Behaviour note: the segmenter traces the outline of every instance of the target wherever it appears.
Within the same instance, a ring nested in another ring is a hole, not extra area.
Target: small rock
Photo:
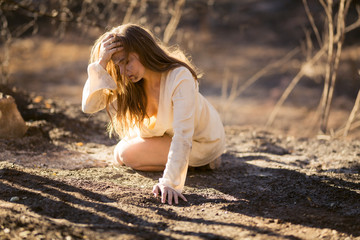
[[[0,113],[1,111],[0,118],[0,138],[6,138],[4,139],[14,138],[18,138],[24,136],[28,128],[25,122],[19,112],[14,98],[8,95],[4,95],[4,94],[0,92]]]
[[[32,233],[29,231],[22,231],[24,232],[20,232],[19,235],[20,237],[25,239],[29,237],[28,236]]]
[[[284,221],[280,219],[276,219],[273,221],[277,224],[281,224],[285,222]]]
[[[15,202],[20,200],[20,198],[16,196],[12,197],[11,196],[10,202]]]
[[[10,229],[8,228],[6,228],[3,230],[5,234],[6,234],[10,233]]]

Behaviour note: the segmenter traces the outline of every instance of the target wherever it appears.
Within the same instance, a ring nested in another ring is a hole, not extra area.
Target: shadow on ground
[[[264,167],[260,167],[252,164],[252,160],[274,161],[266,157],[253,156],[239,157],[229,154],[223,155],[224,163],[222,168],[214,172],[204,172],[190,173],[187,184],[192,187],[202,187],[213,188],[223,193],[231,196],[235,199],[221,209],[237,213],[247,215],[253,217],[258,216],[274,220],[277,222],[297,224],[321,229],[325,228],[332,229],[355,236],[360,236],[360,194],[355,191],[360,189],[360,184],[346,181],[341,179],[328,176],[309,175],[293,170]],[[188,197],[196,204],[201,204],[203,201],[198,197]],[[221,199],[210,201],[222,201]]]

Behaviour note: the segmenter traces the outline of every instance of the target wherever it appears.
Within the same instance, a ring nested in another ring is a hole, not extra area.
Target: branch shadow
[[[273,232],[269,230],[253,226],[249,226],[240,224],[223,222],[210,220],[206,220],[202,218],[193,218],[185,216],[180,215],[171,209],[165,209],[161,207],[148,207],[158,214],[164,217],[164,218],[178,222],[188,222],[197,224],[212,225],[216,225],[234,227],[241,229],[245,229],[259,234],[265,234],[270,237],[278,237],[284,239],[295,240],[300,239],[291,235],[283,235]],[[198,232],[182,231],[177,230],[176,233],[188,236],[200,237],[206,239],[232,239],[227,237],[222,236],[211,233]],[[229,203],[234,201],[229,201],[222,199],[208,199],[196,194],[191,194],[186,196],[193,205],[202,204],[206,202],[212,202],[216,203],[223,202],[221,203],[227,202]]]
[[[225,194],[232,196],[237,200],[222,208],[225,210],[249,216],[258,216],[266,218],[276,219],[280,222],[287,222],[300,225],[319,228],[328,228],[332,229],[355,236],[360,236],[360,194],[353,190],[359,190],[360,185],[357,183],[348,182],[344,180],[330,177],[309,176],[294,170],[260,167],[250,163],[254,160],[274,161],[263,156],[257,156],[237,157],[233,154],[223,154],[223,167],[215,171],[195,172],[189,172],[187,185],[191,187],[201,187],[214,188]]]
[[[11,197],[16,196],[21,196],[20,200],[16,202],[25,206],[31,211],[46,218],[63,219],[76,224],[82,224],[91,229],[104,229],[108,231],[113,231],[117,233],[131,234],[135,236],[149,237],[153,239],[170,239],[157,232],[166,228],[166,225],[149,222],[136,215],[127,212],[119,208],[108,204],[116,202],[116,200],[108,197],[108,196],[77,187],[58,181],[44,177],[27,173],[13,169],[4,168],[0,170],[0,200],[10,202]]]

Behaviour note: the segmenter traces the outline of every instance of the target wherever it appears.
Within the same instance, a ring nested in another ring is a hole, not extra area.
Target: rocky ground
[[[105,113],[90,117],[79,110],[79,106],[37,98],[18,92],[10,92],[17,100],[19,109],[22,113],[29,127],[27,134],[19,140],[0,140],[0,239],[234,239],[360,239],[360,140],[351,141],[310,138],[299,138],[284,136],[260,128],[232,126],[226,126],[227,145],[222,167],[215,171],[189,171],[184,193],[189,202],[171,206],[162,204],[150,192],[161,173],[136,172],[126,167],[114,169],[109,162],[116,139],[109,139],[104,132],[106,122]]]

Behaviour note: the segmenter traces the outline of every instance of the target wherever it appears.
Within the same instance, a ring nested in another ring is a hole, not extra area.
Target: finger
[[[175,204],[178,204],[178,194],[176,193],[175,192],[174,197]]]
[[[112,38],[113,36],[113,34],[109,34],[102,40],[103,42],[108,40]]]
[[[104,45],[105,46],[107,46],[113,43],[118,42],[120,41],[116,41],[116,36],[114,35],[109,35],[109,36],[105,38],[102,42]]]
[[[172,204],[173,193],[172,190],[167,190],[169,191],[168,194],[168,201],[169,205],[173,205]]]
[[[115,50],[119,51],[123,50],[123,47],[122,42],[116,42],[112,43],[105,43],[103,44],[103,48],[108,51],[113,49],[117,49]]]
[[[106,45],[112,42],[113,36],[110,34],[102,40],[102,42],[105,46]]]
[[[113,39],[117,37],[118,36],[114,33],[108,33],[108,36],[104,39]]]
[[[115,53],[120,51],[122,49],[115,48],[107,50],[109,53],[109,54],[113,55]]]
[[[103,46],[106,48],[109,48],[113,43],[112,39],[109,39],[103,42]]]
[[[109,45],[114,46],[122,46],[122,42],[120,41],[116,41],[114,42],[113,42]]]
[[[159,193],[159,188],[156,184],[153,188],[153,191],[151,192],[153,192],[155,197],[157,197]]]
[[[183,196],[180,192],[179,194],[180,198],[184,200],[186,203],[187,201],[187,200],[184,195]]]
[[[123,47],[122,42],[116,42],[112,43],[106,46],[107,48],[112,49],[117,48],[118,49],[122,49]]]
[[[159,196],[159,192],[160,188],[157,186],[156,185],[154,191],[155,197],[158,197]]]
[[[161,202],[164,203],[166,202],[167,191],[165,189],[163,192],[162,190],[162,195]]]

